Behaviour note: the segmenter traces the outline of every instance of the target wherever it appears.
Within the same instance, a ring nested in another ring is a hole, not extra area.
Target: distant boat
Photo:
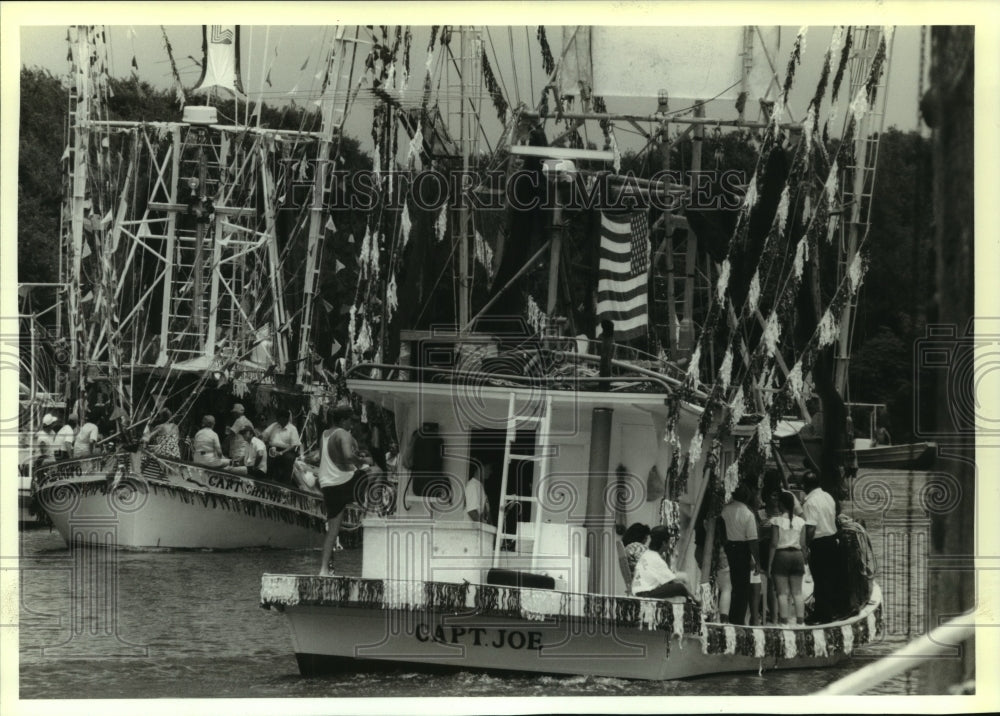
[[[321,545],[325,528],[322,498],[290,487],[157,456],[145,451],[57,461],[35,469],[33,497],[68,545],[77,540],[101,546],[140,549],[170,548],[181,549],[230,549],[252,547],[283,548],[309,548]]]

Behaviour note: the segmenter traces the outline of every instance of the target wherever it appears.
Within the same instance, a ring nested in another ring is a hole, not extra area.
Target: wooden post
[[[613,411],[608,408],[594,408],[592,412],[592,424],[588,475],[587,506],[584,526],[587,532],[588,555],[590,559],[588,586],[590,593],[602,593],[606,586],[609,592],[613,587],[613,581],[609,584],[604,583],[604,566],[613,536],[608,517],[608,507],[605,502],[605,495],[609,482],[611,432],[613,421]],[[614,556],[616,552],[612,550],[609,556]]]

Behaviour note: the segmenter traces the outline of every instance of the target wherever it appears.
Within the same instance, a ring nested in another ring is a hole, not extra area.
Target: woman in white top
[[[669,532],[666,527],[658,526],[651,529],[648,549],[641,555],[636,565],[632,586],[633,596],[645,598],[664,598],[678,596],[689,596],[689,592],[684,582],[686,575],[682,572],[674,573],[667,561],[667,550],[669,539]]]
[[[790,492],[782,491],[779,497],[779,504],[782,511],[780,515],[771,518],[771,540],[769,564],[769,572],[777,593],[778,609],[781,622],[790,624],[803,623],[804,617],[804,602],[802,592],[802,584],[807,556],[806,532],[804,519],[794,513],[795,507],[795,498]],[[790,615],[790,601],[794,604],[794,616]]]

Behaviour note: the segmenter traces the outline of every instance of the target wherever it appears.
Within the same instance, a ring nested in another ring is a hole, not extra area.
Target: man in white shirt
[[[291,412],[286,409],[282,409],[277,412],[276,421],[266,428],[262,437],[268,448],[268,478],[277,482],[290,483],[295,460],[300,446],[300,438],[297,428],[291,421]]]
[[[55,439],[55,450],[57,459],[65,459],[71,457],[73,453],[73,446],[76,434],[76,416],[70,415],[66,423],[59,427]]]
[[[88,415],[76,436],[73,448],[73,457],[88,457],[93,455],[95,445],[100,439],[99,431],[96,425]]]
[[[255,435],[255,430],[245,417],[246,422],[241,429],[240,434],[246,445],[244,460],[247,475],[256,479],[266,479],[268,455],[265,443]]]
[[[644,552],[637,562],[632,584],[632,592],[634,596],[644,598],[663,598],[689,595],[689,591],[684,583],[686,574],[673,572],[667,561],[669,538],[669,530],[661,525],[650,530],[650,541],[648,549]]]
[[[54,415],[47,413],[42,419],[41,427],[35,437],[35,447],[38,464],[48,464],[54,460],[56,428],[58,420]]]
[[[464,498],[466,515],[474,522],[489,522],[490,506],[480,476],[480,469],[478,464],[473,464],[470,470],[470,475],[465,487]]]
[[[814,585],[814,607],[809,623],[827,623],[834,620],[837,611],[841,557],[836,534],[836,504],[832,496],[821,488],[819,477],[815,472],[809,471],[803,477],[803,487],[807,494],[803,504],[806,527],[806,538],[809,550],[808,562]]]
[[[730,502],[723,507],[721,516],[725,524],[726,534],[725,552],[729,564],[732,589],[729,616],[729,622],[733,624],[745,624],[750,603],[750,582],[751,574],[759,574],[759,538],[756,519],[748,504],[752,497],[752,491],[744,484],[740,484],[734,491]]]

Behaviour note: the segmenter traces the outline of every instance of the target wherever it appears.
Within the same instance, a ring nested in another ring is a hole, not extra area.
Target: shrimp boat
[[[292,409],[308,423],[335,395],[333,382],[318,363],[311,331],[319,274],[326,167],[339,157],[339,126],[347,112],[343,106],[321,118],[320,127],[268,128],[238,100],[234,120],[220,120],[217,106],[187,104],[177,121],[132,121],[112,116],[107,34],[97,27],[69,28],[70,62],[62,233],[61,282],[58,286],[56,323],[39,344],[63,352],[57,383],[69,412],[98,415],[105,437],[95,455],[35,465],[31,479],[32,499],[68,543],[144,548],[317,547],[326,529],[321,497],[307,489],[190,463],[190,446],[182,438],[178,455],[144,448],[140,439],[147,422],[162,408],[171,410],[183,436],[193,433],[204,414],[227,415],[234,402],[246,402],[259,421],[272,409]],[[212,99],[225,89],[242,98],[238,72],[239,32],[235,25],[205,28],[205,70],[197,90]],[[178,79],[178,98],[186,98]]]
[[[720,623],[715,584],[720,550],[714,523],[736,485],[761,473],[779,417],[802,402],[817,353],[830,349],[863,275],[865,217],[844,210],[857,183],[870,187],[875,159],[870,132],[880,115],[891,32],[880,28],[835,27],[821,76],[804,122],[785,122],[785,109],[804,46],[804,29],[795,38],[783,83],[779,77],[778,28],[561,28],[561,51],[543,27],[536,34],[547,81],[538,106],[514,105],[486,48],[488,28],[430,27],[423,98],[414,108],[399,83],[409,75],[409,29],[365,28],[372,49],[365,61],[375,106],[376,175],[396,165],[391,138],[398,125],[412,138],[403,166],[469,169],[477,162],[529,180],[498,192],[476,173],[471,194],[506,197],[505,220],[493,221],[460,202],[430,211],[416,200],[374,216],[362,253],[346,377],[351,393],[388,414],[402,452],[394,511],[364,518],[361,575],[264,574],[260,606],[285,614],[300,672],[309,675],[351,666],[354,662],[665,679],[770,668],[812,668],[835,664],[880,635],[882,596],[874,580],[850,617],[825,625],[752,627]],[[616,529],[635,521],[668,527],[671,568],[687,575],[690,597],[660,600],[633,596]],[[704,168],[702,146],[714,147],[717,169],[727,160],[722,128],[754,135],[755,159],[735,193],[728,223],[696,200],[694,176]],[[827,238],[841,224],[849,236],[836,284],[802,338],[791,335],[793,298],[805,287],[802,257],[816,251],[828,259]],[[656,160],[679,172],[642,178],[623,170],[614,126],[633,126],[662,151]],[[475,466],[496,519],[472,523],[465,514],[463,489]],[[480,101],[489,96],[505,129],[488,153],[478,150]],[[412,277],[421,262],[432,272],[453,267],[447,300]],[[611,96],[654,97],[656,113],[611,112]],[[818,143],[829,125],[827,96],[846,126],[830,155]],[[710,97],[733,100],[737,116],[707,116]],[[614,205],[627,194],[639,200],[623,211],[581,199],[581,188]],[[605,149],[587,147],[586,123],[599,123]],[[431,304],[443,314],[430,321],[423,309]],[[759,122],[743,115],[760,104]],[[431,87],[449,88],[434,103]]]

